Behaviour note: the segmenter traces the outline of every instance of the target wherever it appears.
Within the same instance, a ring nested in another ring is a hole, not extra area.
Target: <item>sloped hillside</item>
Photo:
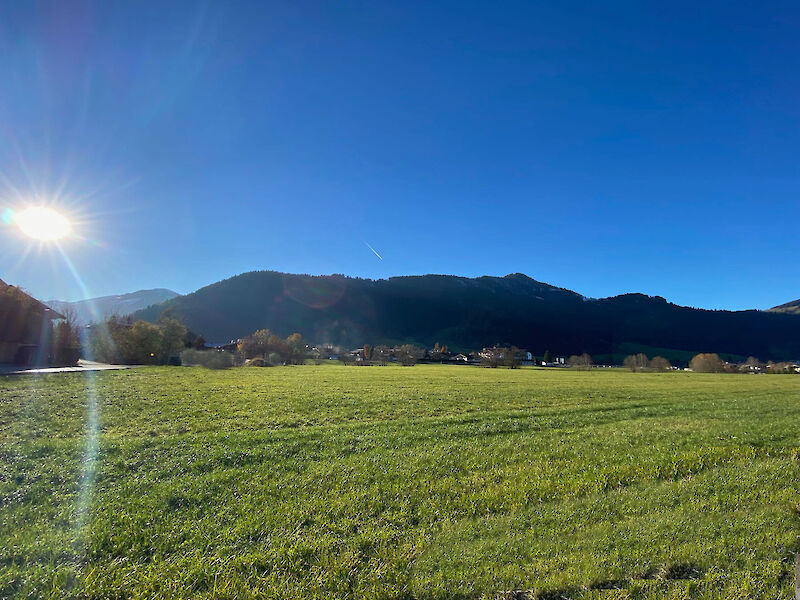
[[[709,311],[674,305],[659,297],[631,294],[601,299],[588,299],[575,292],[543,283],[521,274],[474,278],[440,275],[395,277],[380,281],[339,276],[311,276],[262,271],[242,274],[138,312],[133,317],[155,321],[165,308],[183,317],[188,327],[215,343],[240,338],[260,328],[268,328],[284,336],[297,331],[313,342],[357,346],[366,342],[374,344],[410,342],[431,345],[437,341],[456,349],[473,349],[492,344],[513,344],[541,354],[547,349],[562,354],[585,352],[606,356],[613,362],[632,347],[672,349],[677,352],[711,351],[741,356],[754,355],[764,359],[791,359],[800,356],[800,320],[796,316],[758,311]]]

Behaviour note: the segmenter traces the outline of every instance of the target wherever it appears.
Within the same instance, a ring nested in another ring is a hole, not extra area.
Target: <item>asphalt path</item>
[[[21,369],[13,366],[5,368],[0,367],[0,374],[5,375],[46,374],[53,373],[83,372],[90,371],[117,370],[134,368],[136,365],[116,365],[96,362],[80,359],[77,366],[57,367],[26,369]]]

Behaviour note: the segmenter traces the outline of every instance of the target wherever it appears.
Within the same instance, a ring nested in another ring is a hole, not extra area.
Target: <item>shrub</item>
[[[724,372],[725,368],[724,363],[716,353],[701,353],[694,356],[689,363],[689,368],[695,372],[708,373],[717,373]]]
[[[199,350],[190,348],[183,351],[180,356],[182,364],[186,366],[200,366],[211,369],[225,369],[233,366],[233,357],[230,353],[216,350]]]
[[[249,359],[244,362],[244,366],[259,367],[272,366],[266,362],[264,358],[260,357]]]
[[[650,369],[663,372],[672,370],[672,365],[665,357],[657,356],[650,360],[649,365]]]

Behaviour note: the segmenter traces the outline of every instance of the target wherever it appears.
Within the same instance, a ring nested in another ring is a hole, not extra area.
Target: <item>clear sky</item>
[[[676,303],[712,308],[764,308],[800,297],[800,172],[800,4],[763,2],[326,2],[20,2],[0,1],[0,277],[43,298],[75,299],[163,286],[184,293],[229,276],[256,269],[378,277],[439,272],[470,276],[518,272],[595,297],[634,291],[661,295]],[[13,212],[38,202],[55,206],[73,220],[74,234],[57,245],[30,243],[14,225]]]

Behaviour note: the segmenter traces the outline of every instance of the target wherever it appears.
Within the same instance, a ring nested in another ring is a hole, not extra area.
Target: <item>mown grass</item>
[[[147,368],[129,371],[0,379],[0,597],[437,598],[505,597],[500,592],[526,589],[529,598],[791,598],[792,552],[800,549],[800,377],[488,369],[441,366],[355,368],[325,365],[266,369]]]

